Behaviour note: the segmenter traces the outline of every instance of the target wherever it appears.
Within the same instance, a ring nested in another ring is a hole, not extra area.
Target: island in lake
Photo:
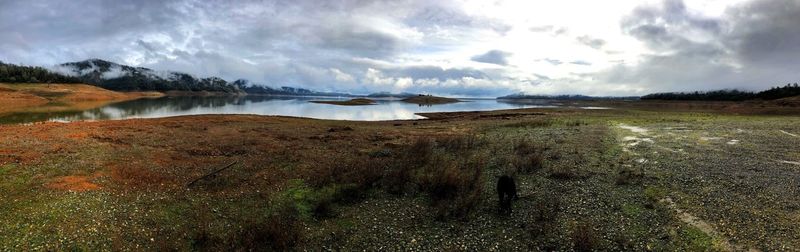
[[[352,106],[375,105],[377,103],[373,100],[364,98],[354,98],[356,99],[345,100],[347,101],[341,100],[318,100],[310,101],[310,102],[314,103],[331,104],[333,105]]]
[[[423,105],[444,104],[460,102],[462,101],[457,99],[451,98],[434,96],[430,95],[420,95],[416,96],[413,96],[402,99],[403,102],[418,104]]]

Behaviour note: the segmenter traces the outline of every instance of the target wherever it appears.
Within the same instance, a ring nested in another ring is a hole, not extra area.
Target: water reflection
[[[535,104],[517,104],[485,99],[472,99],[465,102],[427,106],[423,106],[392,100],[378,100],[377,105],[363,106],[341,106],[326,104],[310,103],[309,100],[320,100],[320,98],[245,96],[241,97],[165,97],[157,99],[143,99],[112,104],[97,108],[85,110],[37,113],[26,112],[0,116],[0,123],[22,123],[51,120],[64,121],[93,120],[107,120],[137,118],[154,118],[187,115],[212,114],[247,114],[293,116],[326,119],[370,121],[381,120],[410,119],[421,119],[414,113],[431,112],[479,111],[533,107],[552,107],[547,105]]]

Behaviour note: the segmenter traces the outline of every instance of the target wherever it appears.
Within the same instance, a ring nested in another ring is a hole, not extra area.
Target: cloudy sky
[[[273,86],[296,86],[328,91],[346,91],[360,93],[379,91],[402,91],[464,96],[494,96],[520,92],[538,94],[634,95],[665,91],[709,90],[727,88],[754,90],[800,80],[800,0],[667,0],[647,1],[637,0],[487,1],[371,1],[363,0],[341,1],[297,0],[254,1],[160,0],[0,0],[0,62],[45,66],[91,58],[100,58],[128,65],[187,72],[201,77],[218,76],[230,81],[241,78]]]

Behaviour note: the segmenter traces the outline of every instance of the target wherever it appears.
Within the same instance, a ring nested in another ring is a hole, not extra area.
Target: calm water
[[[111,104],[103,107],[79,111],[40,113],[30,113],[26,112],[7,115],[0,115],[0,123],[23,123],[43,121],[111,120],[133,118],[154,118],[187,115],[212,114],[247,114],[293,116],[326,119],[373,121],[378,120],[413,119],[424,118],[414,113],[430,112],[477,111],[534,107],[552,107],[545,105],[517,104],[506,103],[496,100],[468,99],[464,102],[438,105],[422,106],[397,101],[379,100],[377,105],[363,106],[345,106],[311,103],[310,100],[332,100],[336,98],[273,97],[244,96],[246,97],[167,97],[156,99],[143,99]]]

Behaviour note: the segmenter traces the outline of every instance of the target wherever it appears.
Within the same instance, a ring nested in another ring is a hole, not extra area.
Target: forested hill
[[[119,64],[98,59],[92,59],[84,61],[65,63],[54,68],[54,71],[70,76],[75,76],[86,83],[102,87],[107,89],[121,91],[202,91],[232,93],[239,93],[241,92],[237,87],[218,77],[196,78],[193,76],[185,73],[165,71],[156,71],[151,69],[140,67],[133,67]]]
[[[78,83],[82,82],[79,78],[67,76],[59,73],[54,73],[47,69],[41,67],[23,66],[8,64],[0,62],[0,83]]]
[[[140,67],[132,67],[98,59],[91,59],[83,61],[66,63],[50,68],[14,65],[0,62],[0,82],[11,83],[85,83],[116,91],[201,91],[237,94],[276,95],[299,96],[351,96],[350,94],[326,92],[319,92],[307,89],[290,87],[275,88],[253,83],[242,79],[232,82],[216,77],[198,78],[186,73],[167,71],[161,71]]]
[[[757,99],[772,100],[796,96],[800,96],[800,86],[796,83],[792,84],[787,84],[782,87],[775,87],[759,92],[754,92],[735,90],[721,90],[702,92],[697,91],[693,92],[674,92],[649,94],[641,97],[642,100],[688,100],[711,101],[740,101]]]

